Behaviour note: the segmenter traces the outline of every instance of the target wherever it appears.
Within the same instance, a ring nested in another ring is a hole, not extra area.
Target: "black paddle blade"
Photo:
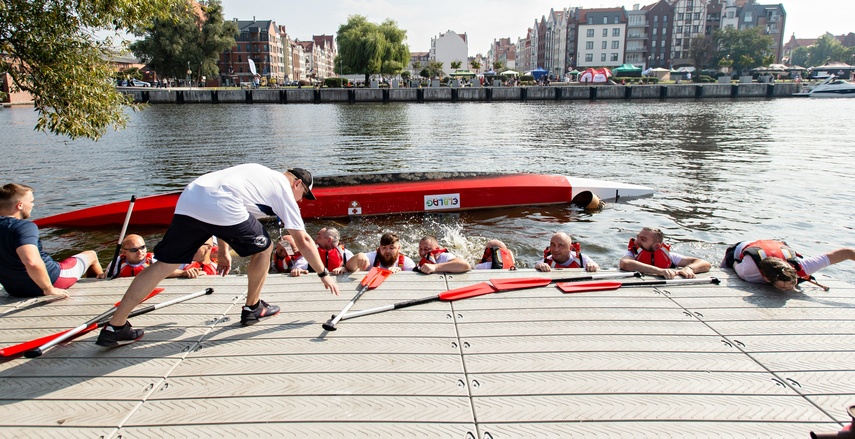
[[[324,330],[331,331],[336,331],[337,327],[332,324],[332,322],[336,316],[334,313],[329,320],[323,324],[322,323],[322,327]]]

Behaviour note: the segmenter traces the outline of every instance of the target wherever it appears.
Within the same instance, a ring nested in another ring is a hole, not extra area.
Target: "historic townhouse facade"
[[[654,68],[670,68],[672,64],[672,52],[671,48],[674,17],[674,8],[667,0],[660,0],[659,2],[645,7],[649,29],[647,61],[647,66]]]
[[[254,63],[256,74],[271,83],[280,83],[284,81],[285,75],[284,53],[278,27],[273,20],[256,21],[254,16],[252,21],[234,19],[237,24],[239,33],[235,36],[236,44],[232,49],[223,52],[218,63],[221,84],[234,86],[243,83],[252,83],[253,77],[249,62],[250,58]]]
[[[624,63],[625,47],[627,27],[627,16],[624,8],[606,8],[604,9],[594,9],[580,10],[578,30],[577,65],[580,69],[591,67],[617,67]]]
[[[626,11],[627,19],[626,53],[624,62],[632,64],[643,69],[648,67],[648,42],[649,38],[648,31],[647,11],[640,8],[638,4],[630,11]]]
[[[431,60],[441,62],[444,75],[449,75],[456,70],[451,68],[451,63],[457,61],[461,62],[461,69],[468,69],[468,41],[466,33],[460,34],[450,30],[445,33],[441,33],[438,37],[431,39],[430,56]]]

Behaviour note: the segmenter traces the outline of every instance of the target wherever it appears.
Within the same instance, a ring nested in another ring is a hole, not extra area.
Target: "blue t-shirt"
[[[40,240],[38,227],[32,221],[13,218],[14,217],[0,217],[0,283],[9,295],[34,296],[42,295],[42,291],[29,276],[16,251],[18,247],[29,244],[36,245],[47,269],[51,282],[54,283],[59,277],[61,269],[58,263],[42,250],[42,244]]]

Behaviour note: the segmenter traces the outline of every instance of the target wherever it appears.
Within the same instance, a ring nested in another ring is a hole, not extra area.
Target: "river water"
[[[590,214],[570,206],[532,207],[453,214],[412,215],[306,222],[310,234],[329,224],[341,228],[344,244],[355,251],[372,249],[384,230],[396,231],[403,239],[405,252],[415,257],[418,238],[427,233],[436,235],[443,245],[473,261],[480,254],[487,239],[500,238],[515,252],[522,267],[533,267],[554,231],[567,231],[602,267],[615,269],[628,241],[644,225],[664,230],[675,252],[701,257],[718,264],[727,245],[740,240],[763,238],[784,239],[805,255],[855,245],[852,217],[855,207],[852,148],[855,143],[855,100],[787,99],[607,102],[442,103],[259,105],[156,105],[131,114],[127,129],[106,134],[100,141],[71,140],[33,131],[37,118],[31,108],[0,108],[2,180],[26,183],[36,188],[35,218],[88,206],[179,189],[201,173],[245,162],[259,162],[277,170],[300,165],[320,176],[377,172],[438,171],[483,171],[553,173],[636,183],[656,188],[654,197],[609,203],[602,212]],[[119,228],[104,230],[43,230],[46,250],[60,257],[79,249],[95,248],[104,263],[111,257]],[[845,262],[822,272],[855,283],[855,262]],[[156,243],[164,229],[130,230],[144,235],[150,245]]]

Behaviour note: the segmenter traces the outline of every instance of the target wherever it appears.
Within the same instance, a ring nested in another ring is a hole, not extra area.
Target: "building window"
[[[589,50],[593,50],[593,41],[590,41],[586,42],[586,49]]]
[[[591,16],[587,17],[587,24],[592,25],[593,23],[593,17],[589,17]]]
[[[612,53],[611,56],[611,61],[613,62],[617,62],[618,60],[618,53]]]
[[[594,37],[594,29],[587,29],[587,37]]]
[[[611,48],[614,49],[618,49],[620,45],[620,41],[616,40],[615,39],[612,43]]]
[[[668,16],[666,15],[664,16],[663,17],[663,24],[667,24],[668,20]]]
[[[602,53],[601,56],[601,62],[605,62],[606,60],[607,55],[604,53]]]
[[[699,25],[694,25],[693,28],[693,33],[697,34],[698,32],[699,34]]]
[[[653,23],[656,24],[658,23],[659,16],[654,16],[653,19]]]
[[[592,62],[593,62],[593,54],[589,53],[585,55],[585,61],[589,63]]]
[[[678,39],[680,38],[676,39],[675,44],[676,46],[680,46],[682,43],[682,39]]]
[[[608,43],[607,41],[603,41],[602,43],[602,47],[600,48],[604,49],[607,49],[608,47]]]
[[[608,35],[608,30],[607,28],[603,28],[602,36],[605,37],[609,36]]]
[[[607,17],[603,17],[603,24],[608,24],[608,19]]]
[[[655,36],[658,34],[658,28],[654,27],[652,30],[652,35]]]
[[[617,37],[619,37],[621,34],[621,29],[619,28],[613,28],[612,32],[612,36]]]
[[[683,32],[683,26],[676,26],[676,33],[678,34],[682,34]]]
[[[651,43],[651,47],[655,49],[657,46],[657,41],[655,40],[654,39]]]
[[[683,21],[684,19],[684,14],[682,13],[678,13],[676,19],[678,21]]]
[[[694,14],[694,19],[696,20],[700,20],[701,17],[699,16],[702,15],[698,12],[697,12],[695,13]]]

